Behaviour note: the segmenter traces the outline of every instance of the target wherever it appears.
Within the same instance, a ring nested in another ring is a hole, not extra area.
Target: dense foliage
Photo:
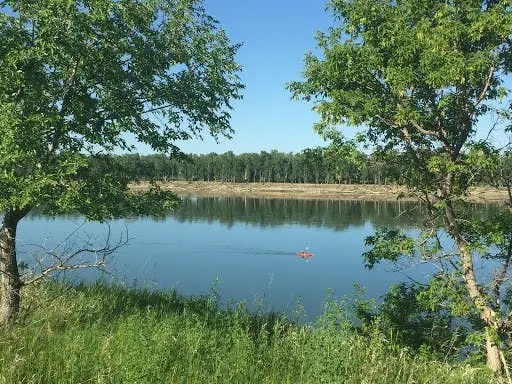
[[[291,83],[289,87],[295,97],[314,102],[321,119],[316,128],[320,134],[333,141],[332,152],[343,154],[344,148],[339,127],[360,126],[365,130],[358,136],[381,154],[398,155],[402,164],[400,182],[427,205],[427,214],[418,237],[411,238],[409,234],[383,228],[365,241],[371,249],[363,255],[369,267],[385,259],[433,262],[440,269],[426,289],[415,290],[417,299],[440,315],[444,310],[474,323],[474,330],[480,330],[480,346],[487,351],[487,365],[494,371],[508,373],[504,353],[512,347],[512,306],[508,297],[511,289],[512,231],[512,195],[510,191],[510,143],[498,143],[488,140],[496,128],[510,131],[512,116],[510,105],[510,75],[512,71],[512,3],[508,0],[398,0],[331,0],[328,5],[334,16],[334,25],[325,33],[317,34],[319,54],[308,54],[305,61],[304,81]],[[509,188],[509,199],[493,217],[474,217],[465,199],[471,186],[477,185],[484,176]],[[495,273],[484,273],[476,270],[483,259]],[[485,132],[481,140],[477,134],[478,127]]]
[[[297,153],[283,153],[275,150],[268,152],[235,154],[231,152],[220,154],[192,154],[177,156],[128,154],[115,157],[115,163],[130,180],[138,181],[149,180],[162,180],[166,181],[177,180],[198,181],[246,182],[312,183],[353,184],[398,184],[403,183],[408,165],[402,161],[402,156],[399,152],[388,154],[384,157],[379,153],[367,154],[354,148],[343,156],[335,155],[326,148],[317,147]],[[512,179],[510,176],[496,178],[488,169],[482,168],[474,184],[506,187]],[[510,155],[503,155],[500,160],[502,164],[496,170],[503,176],[511,172],[512,164]],[[97,156],[90,158],[93,168],[101,169],[103,160]]]
[[[367,183],[384,184],[393,182],[396,169],[375,158],[359,153],[360,163],[356,165],[344,159],[330,157],[324,148],[317,147],[313,149],[307,149],[299,153],[282,153],[275,150],[268,152],[235,154],[231,152],[220,154],[213,153],[207,154],[193,154],[170,157],[158,154],[145,156],[134,154],[123,155],[116,158],[117,162],[132,180],[190,180],[236,182],[271,182],[304,183]],[[99,159],[91,158],[93,163]]]
[[[20,280],[16,257],[16,230],[18,222],[34,208],[53,214],[74,210],[94,221],[137,214],[159,214],[176,206],[176,196],[154,186],[144,193],[133,193],[127,186],[129,178],[108,165],[112,151],[132,149],[135,142],[144,143],[154,150],[168,153],[177,151],[176,141],[199,137],[204,130],[214,136],[230,136],[229,114],[231,100],[240,98],[242,85],[239,79],[240,66],[234,61],[239,44],[232,44],[216,21],[206,13],[200,0],[92,0],[88,1],[72,0],[0,0],[0,211],[3,215],[0,230],[0,271],[2,282],[0,321],[8,324],[18,311]],[[102,157],[103,169],[91,169],[84,154]],[[57,259],[59,269],[64,267]]]

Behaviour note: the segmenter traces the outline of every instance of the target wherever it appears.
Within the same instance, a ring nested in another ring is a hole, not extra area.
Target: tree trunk
[[[471,298],[480,314],[481,319],[486,323],[486,345],[487,367],[494,372],[501,373],[503,368],[501,360],[499,347],[491,337],[492,330],[497,331],[498,327],[497,314],[489,305],[480,291],[474,272],[474,268],[472,255],[461,235],[455,216],[453,208],[449,200],[446,204],[445,212],[449,225],[449,232],[456,242],[460,253],[462,269],[466,287]]]
[[[16,235],[17,225],[20,219],[28,213],[29,208],[21,210],[9,210],[5,212],[0,232],[0,269],[1,283],[0,292],[1,296],[0,301],[0,322],[5,326],[9,326],[15,318],[19,311],[20,305],[20,291],[22,284],[18,268],[16,253]]]
[[[491,371],[496,372],[502,372],[502,364],[500,356],[500,352],[499,348],[491,339],[488,334],[486,336],[486,350],[487,362],[487,366]]]

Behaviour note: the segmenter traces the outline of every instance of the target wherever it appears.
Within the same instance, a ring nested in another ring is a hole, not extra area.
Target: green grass
[[[394,345],[377,332],[365,337],[356,334],[347,327],[337,326],[326,316],[321,327],[298,326],[276,314],[249,314],[242,305],[222,312],[211,297],[185,298],[173,292],[155,292],[102,285],[74,286],[56,283],[46,283],[26,290],[22,315],[15,326],[7,330],[0,330],[0,383],[52,383],[295,383],[497,383],[484,367],[470,367],[463,364],[450,364],[433,360],[427,356],[416,357],[407,350]]]

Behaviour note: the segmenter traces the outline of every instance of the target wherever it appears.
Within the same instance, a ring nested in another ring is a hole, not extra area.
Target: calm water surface
[[[420,212],[414,204],[379,202],[337,201],[318,201],[240,198],[185,198],[183,205],[179,211],[160,220],[147,218],[110,222],[112,242],[128,232],[129,242],[113,256],[111,267],[116,276],[128,284],[159,289],[176,289],[183,294],[209,294],[214,285],[223,300],[245,300],[250,308],[272,309],[292,313],[300,302],[311,320],[319,314],[329,289],[338,297],[352,294],[355,281],[367,289],[369,296],[377,297],[385,292],[391,283],[407,280],[403,273],[393,272],[394,265],[382,264],[371,271],[365,269],[361,255],[365,250],[364,239],[379,227],[398,227],[414,231]],[[19,249],[23,260],[31,261],[40,256],[43,249],[56,249],[60,252],[75,249],[89,242],[101,245],[107,231],[107,226],[94,223],[84,223],[83,218],[70,216],[54,218],[33,215],[19,222]],[[431,270],[415,268],[407,273],[421,280]],[[297,257],[296,252],[307,248],[315,254],[311,259]],[[79,278],[90,279],[99,278],[96,272],[88,271],[80,273]]]

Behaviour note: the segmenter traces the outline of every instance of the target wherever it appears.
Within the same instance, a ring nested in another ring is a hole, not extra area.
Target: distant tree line
[[[136,154],[126,154],[115,157],[116,164],[129,179],[138,181],[153,180],[165,180],[240,182],[312,183],[347,184],[398,184],[406,168],[412,166],[403,159],[401,153],[378,153],[366,154],[353,148],[332,154],[327,148],[318,147],[306,149],[299,153],[284,153],[273,150],[269,152],[235,154],[231,151],[221,154],[185,154],[169,156],[161,154],[142,155]],[[485,169],[475,170],[473,177],[477,178],[481,184],[495,184],[496,175],[487,174]],[[512,157],[506,154],[501,156],[503,172],[512,169]],[[101,157],[91,157],[92,166],[101,168],[106,167]]]

